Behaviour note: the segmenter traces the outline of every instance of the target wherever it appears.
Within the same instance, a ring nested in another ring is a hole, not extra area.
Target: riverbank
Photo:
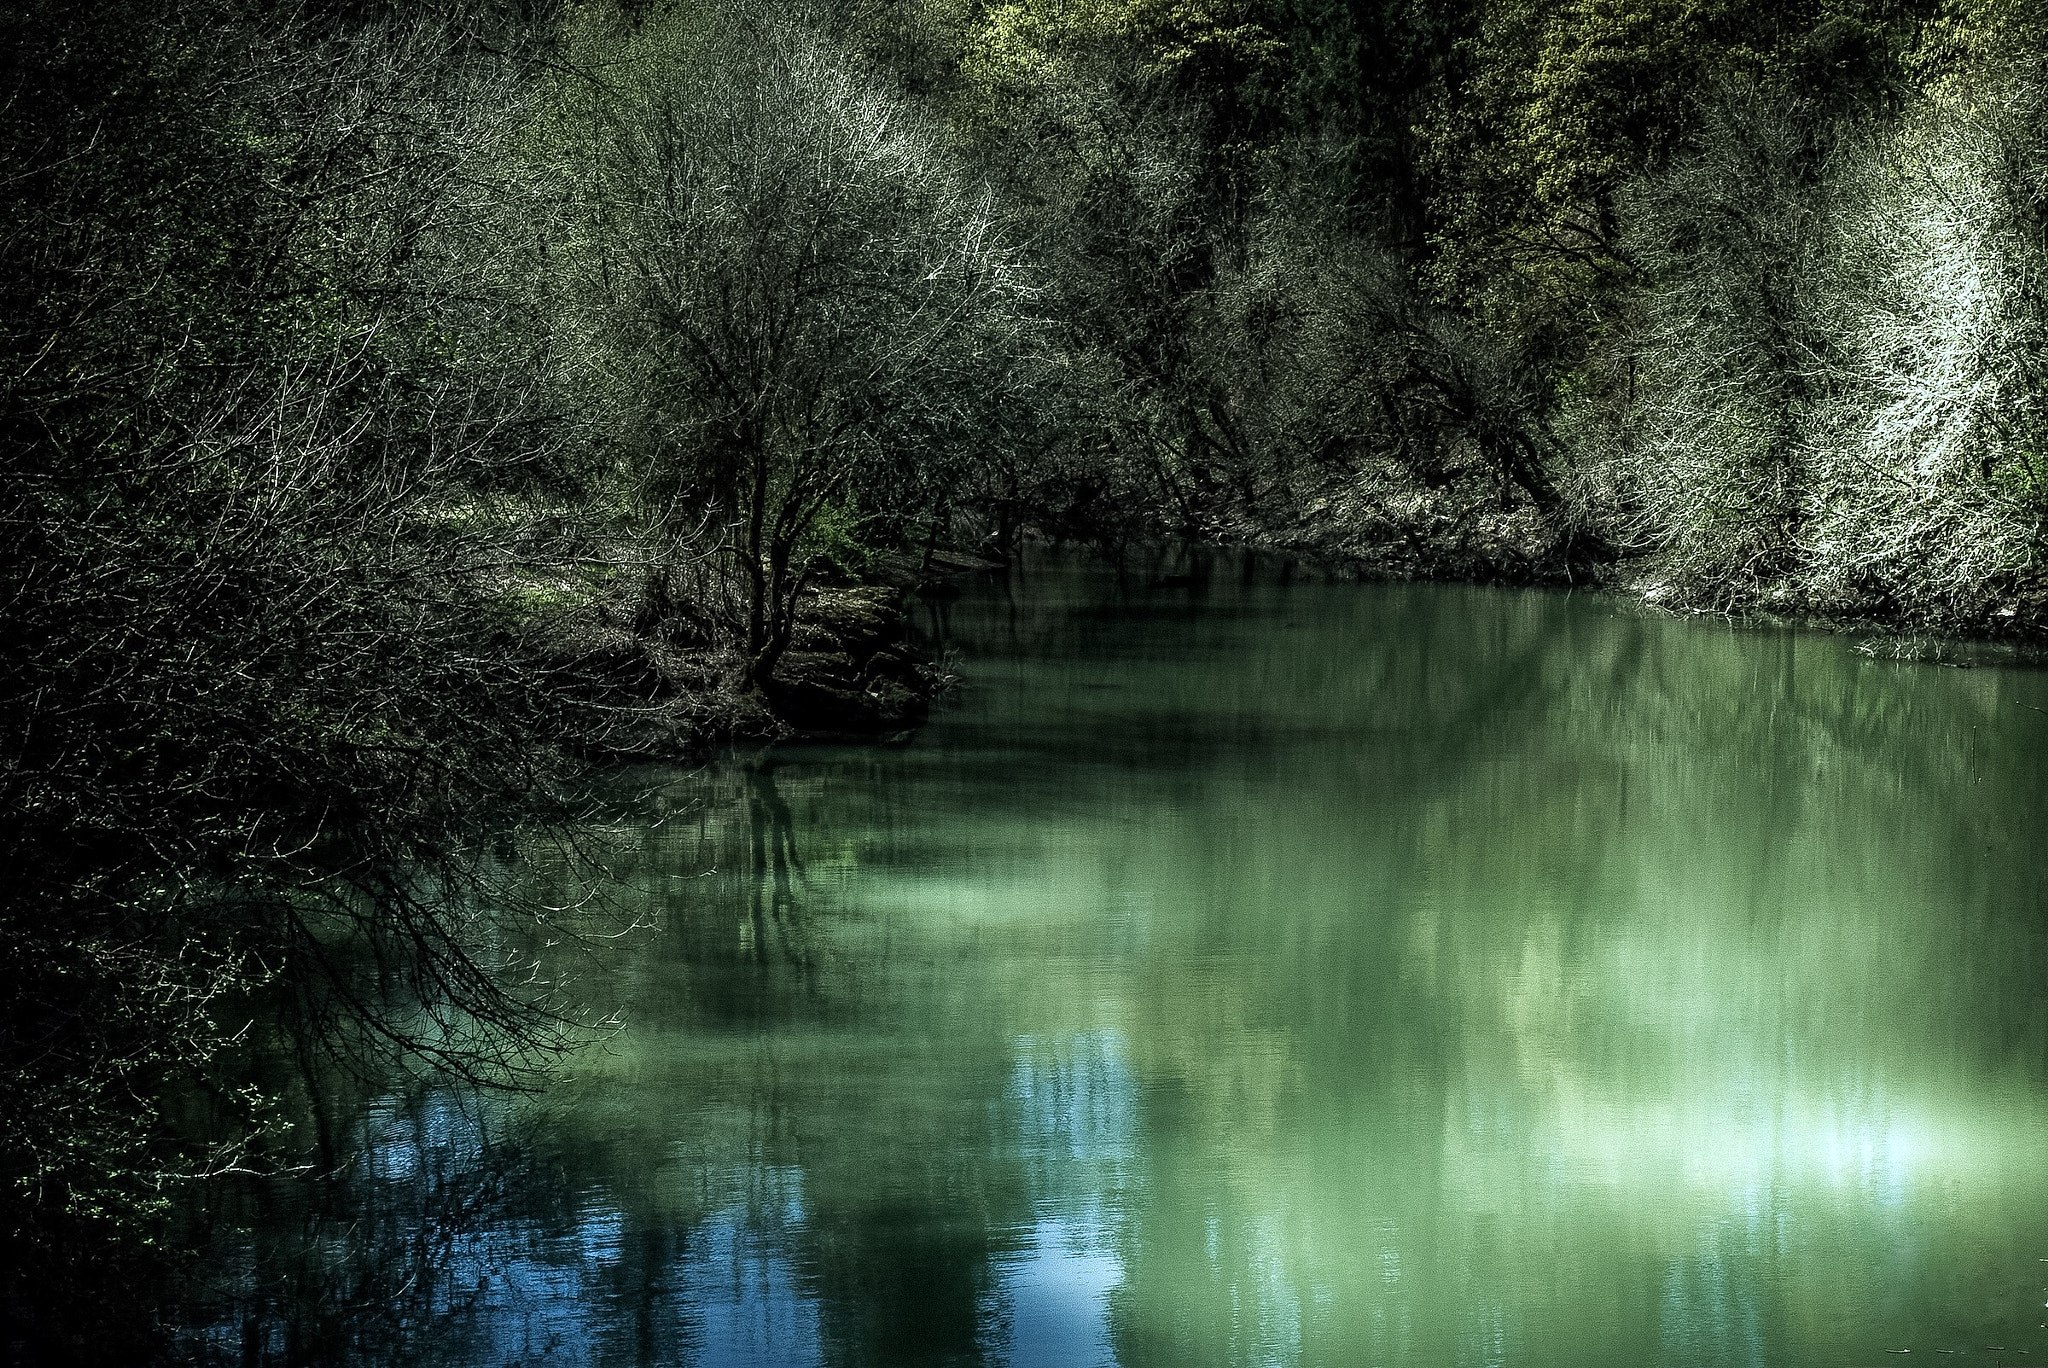
[[[590,598],[533,616],[526,636],[546,675],[569,699],[563,745],[587,762],[602,765],[634,760],[693,758],[729,742],[887,741],[905,739],[928,719],[933,702],[951,685],[951,676],[911,629],[906,597],[922,577],[898,573],[885,579],[824,585],[804,591],[788,647],[763,689],[746,688],[747,660],[734,628],[707,620],[699,604],[666,600],[650,605],[644,591]],[[958,568],[980,565],[978,561],[953,561]]]
[[[1459,504],[1441,497],[1392,498],[1362,492],[1311,501],[1282,518],[1239,518],[1226,523],[1236,544],[1267,553],[1318,562],[1359,581],[1423,581],[1600,589],[1678,614],[1807,626],[1871,638],[1900,658],[1927,659],[1967,655],[1966,643],[1992,643],[2029,653],[2048,648],[2048,565],[2027,567],[1938,593],[1919,581],[1875,574],[1858,576],[1820,556],[1782,556],[1775,573],[1732,573],[1685,554],[1685,548],[1634,545],[1618,511],[1586,502],[1545,514],[1527,503],[1503,507],[1497,498]]]

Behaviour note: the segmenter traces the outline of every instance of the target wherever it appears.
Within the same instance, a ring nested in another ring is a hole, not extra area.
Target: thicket
[[[580,73],[558,82],[542,128],[555,221],[550,282],[590,405],[603,413],[617,466],[603,477],[625,490],[645,526],[675,530],[664,557],[718,558],[736,580],[746,685],[770,692],[814,574],[862,567],[877,549],[911,544],[947,520],[975,451],[1002,438],[1006,414],[1027,398],[1031,288],[997,224],[990,194],[961,174],[928,116],[794,15],[705,8],[689,21],[594,21],[576,29],[566,56]]]
[[[2038,91],[2029,76],[2015,78],[1990,101],[1957,97],[1813,146],[1811,111],[1788,94],[1737,88],[1711,114],[1696,155],[1641,191],[1634,247],[1648,277],[1639,344],[1647,366],[1637,447],[1615,463],[1626,486],[1629,538],[1649,551],[1654,572],[1691,599],[1736,607],[1780,600],[1849,614],[1906,615],[1982,627],[2013,618],[2038,626],[2044,606],[2041,444],[2044,229],[2048,167]]]
[[[206,1179],[309,1162],[323,1168],[350,1079],[426,1071],[493,1085],[538,1078],[584,1023],[562,1016],[555,982],[577,939],[516,869],[537,848],[577,840],[572,783],[593,755],[689,745],[722,730],[778,731],[797,702],[914,718],[927,680],[861,578],[933,547],[1035,365],[1029,288],[987,196],[895,85],[807,16],[699,6],[684,15],[466,2],[390,7],[201,0],[167,9],[113,1],[2,12],[0,380],[0,861],[0,1197],[10,1355],[103,1361],[147,1353],[167,1251],[151,1247],[174,1200]],[[804,659],[860,671],[795,694],[783,676],[803,632]]]
[[[937,109],[1001,195],[1045,272],[1063,350],[1088,379],[1071,397],[1069,446],[1042,464],[1033,516],[1050,531],[1226,537],[1344,556],[1382,573],[1624,580],[1664,602],[1721,610],[1780,608],[1966,630],[2039,632],[2044,622],[2035,425],[2044,152],[2039,138],[2044,16],[2029,1],[1833,0],[1782,5],[1636,0],[1368,5],[1282,0],[1168,6],[1128,0],[1082,5],[1027,2],[984,10],[935,4],[882,6],[853,26]]]
[[[259,1049],[360,1062],[379,1053],[476,1075],[530,1062],[557,1032],[544,993],[497,972],[512,943],[480,919],[479,817],[533,811],[560,700],[516,649],[519,629],[494,587],[509,547],[473,515],[477,501],[535,482],[553,459],[515,332],[491,176],[506,107],[520,101],[521,31],[479,11],[340,23],[303,13],[106,6],[6,14],[5,207],[0,209],[0,348],[5,351],[0,504],[0,858],[9,870],[0,902],[0,1141],[9,1341],[32,1357],[111,1354],[149,1327],[132,1279],[150,1252],[137,1241],[181,1181],[260,1161],[251,1141],[279,1117],[233,1062]]]

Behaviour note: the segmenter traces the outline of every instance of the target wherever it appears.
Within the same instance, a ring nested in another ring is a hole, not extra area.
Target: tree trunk
[[[768,649],[772,608],[772,591],[764,561],[764,532],[769,475],[767,454],[756,434],[749,433],[746,438],[752,459],[751,485],[744,552],[748,594],[747,649],[748,666],[746,685],[751,692],[763,691],[774,662],[770,659],[764,668],[762,663]]]
[[[750,640],[748,685],[754,692],[765,692],[775,670],[791,641],[801,596],[808,584],[809,571],[801,572],[792,577],[790,571],[793,545],[781,538],[771,539],[766,555],[764,605],[761,613],[762,629],[758,643]]]

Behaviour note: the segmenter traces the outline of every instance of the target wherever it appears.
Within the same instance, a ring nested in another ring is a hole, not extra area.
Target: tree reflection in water
[[[797,893],[807,874],[796,841],[796,827],[787,804],[777,786],[774,760],[770,758],[746,772],[747,839],[751,879],[748,891],[746,928],[741,943],[763,964],[770,958],[771,944],[809,980],[814,968]]]
[[[968,699],[907,751],[813,748],[666,778],[669,817],[618,822],[620,888],[661,927],[589,992],[626,1008],[629,1028],[493,1141],[449,1099],[384,1105],[313,1220],[280,1202],[209,1342],[234,1363],[253,1307],[255,1361],[406,1361],[896,1365],[1672,1363],[1874,1361],[1889,1347],[2036,1346],[2039,1233],[2048,1198],[2041,1054],[2048,870],[2033,853],[2047,733],[2011,727],[2048,706],[2048,674],[1930,670],[1873,660],[1837,638],[1701,627],[1562,596],[1435,588],[1233,590],[1222,576],[1199,605],[1168,566],[1104,597],[1102,580],[1044,575],[1015,599],[965,597],[951,608],[974,665]]]

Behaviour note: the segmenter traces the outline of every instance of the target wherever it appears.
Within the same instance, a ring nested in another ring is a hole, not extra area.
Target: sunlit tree
[[[954,172],[930,123],[825,43],[788,24],[726,16],[705,29],[610,37],[623,52],[602,89],[574,91],[564,117],[567,184],[582,213],[571,230],[569,288],[604,395],[620,408],[639,485],[654,516],[695,522],[698,507],[712,510],[743,592],[748,685],[765,688],[789,643],[804,590],[824,558],[935,502],[1013,387],[1024,287],[1018,264],[999,238],[990,201]]]

